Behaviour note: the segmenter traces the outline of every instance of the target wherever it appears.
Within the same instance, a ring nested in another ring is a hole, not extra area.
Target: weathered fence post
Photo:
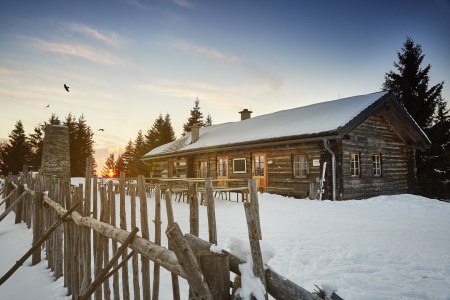
[[[167,213],[168,227],[174,224],[174,220],[172,204],[172,195],[169,189],[165,192],[166,213]],[[172,273],[171,272],[172,286],[173,300],[180,300],[180,293],[178,276],[176,274]],[[168,249],[173,251],[173,247],[169,238],[168,243]]]
[[[116,209],[115,192],[113,184],[113,182],[109,180],[108,185],[109,204],[110,206],[110,224],[115,227],[116,227]],[[119,275],[116,271],[113,275],[113,291],[114,299],[118,299],[120,298],[119,287]],[[118,247],[118,245],[116,241],[112,240],[112,252],[116,254]],[[113,265],[114,268],[117,267],[118,263],[116,259]]]
[[[17,202],[15,210],[16,215],[15,216],[15,224],[17,224],[21,223],[22,218],[23,206],[23,200]],[[24,192],[24,185],[21,183],[20,183],[17,188],[16,193],[18,196],[19,198]],[[23,195],[22,199],[25,198],[26,195]]]
[[[250,179],[248,183],[249,190],[250,202],[245,202],[244,205],[248,228],[248,233],[250,242],[251,252],[253,263],[253,269],[255,276],[259,278],[264,286],[265,290],[265,299],[268,299],[267,288],[265,276],[264,264],[263,264],[259,240],[263,239],[262,238],[259,216],[259,207],[256,184],[255,180]]]
[[[119,201],[120,209],[120,228],[126,231],[127,227],[126,217],[125,202],[125,173],[120,171],[119,189],[120,197]],[[122,268],[122,293],[123,299],[130,299],[129,289],[128,276],[128,263],[125,263]],[[128,250],[125,248],[122,255],[122,261],[125,260],[128,255]]]
[[[205,181],[206,196],[207,210],[208,222],[209,242],[217,245],[217,231],[216,226],[215,209],[215,205],[212,187],[212,181],[210,177],[207,177]]]
[[[132,266],[133,282],[134,300],[139,300],[140,298],[140,291],[139,276],[138,259],[138,255],[139,254],[135,253],[132,258]],[[134,185],[130,184],[129,183],[128,190],[131,196],[130,202],[131,208],[131,227],[134,228],[136,227],[136,189]]]
[[[83,278],[81,286],[81,290],[85,290],[91,283],[92,279],[91,264],[91,229],[85,226],[82,230],[82,250],[83,272]],[[86,157],[85,181],[84,190],[84,205],[83,216],[91,216],[91,196],[92,182],[92,178],[93,156]]]
[[[188,194],[190,218],[190,233],[196,236],[199,236],[199,206],[197,192],[196,184],[192,183],[189,183],[188,188]]]
[[[96,277],[99,275],[103,265],[103,244],[104,238],[98,233],[94,233],[97,238],[95,250],[95,255],[94,276]],[[104,185],[99,186],[100,192],[100,214],[99,219],[103,222],[106,218],[105,214],[106,198],[106,189]],[[102,300],[102,287],[100,284],[96,290],[94,294],[94,300]]]
[[[36,179],[34,187],[35,191],[33,198],[34,211],[33,226],[33,244],[35,244],[41,237],[44,231],[43,230],[43,193],[41,190],[42,184],[42,176],[38,175]],[[37,248],[32,255],[32,265],[35,265],[41,261],[41,249]]]
[[[109,224],[110,220],[110,206],[109,189],[107,193],[102,201],[101,213],[100,217],[101,221]],[[101,265],[105,266],[109,261],[109,239],[106,237],[101,236],[102,243],[103,249],[103,264]],[[109,300],[111,297],[111,291],[109,281],[109,279],[107,279],[103,282],[103,286],[104,298],[105,300]]]
[[[200,268],[205,278],[214,300],[230,300],[230,280],[229,257],[227,253],[214,253],[210,251],[201,251],[196,254],[197,261]]]
[[[155,190],[155,217],[154,221],[155,227],[155,244],[161,245],[161,196],[160,185],[156,183]],[[153,289],[152,300],[158,300],[159,296],[160,269],[160,265],[158,263],[154,263]]]
[[[142,238],[149,240],[149,230],[148,219],[147,204],[144,175],[138,175],[138,190],[140,201],[141,222],[141,226]],[[150,300],[151,296],[150,285],[150,269],[149,260],[141,255],[142,284],[143,294],[143,300]]]

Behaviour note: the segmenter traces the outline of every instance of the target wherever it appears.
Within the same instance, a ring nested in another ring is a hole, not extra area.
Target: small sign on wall
[[[320,165],[320,160],[318,159],[313,159],[312,164],[313,162],[313,167],[319,167]]]

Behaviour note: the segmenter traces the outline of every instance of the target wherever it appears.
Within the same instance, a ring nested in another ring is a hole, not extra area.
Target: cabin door
[[[267,186],[267,173],[266,158],[266,154],[264,153],[253,153],[252,156],[252,174],[253,174],[252,178],[256,180],[257,190],[261,190],[266,188]]]
[[[228,186],[228,157],[226,156],[218,156],[217,159],[217,181],[218,179],[217,185],[225,187]]]

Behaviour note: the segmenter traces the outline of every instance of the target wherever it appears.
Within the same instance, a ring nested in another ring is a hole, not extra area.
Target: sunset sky
[[[384,80],[384,74],[394,68],[393,64],[407,36],[423,46],[426,64],[431,63],[431,85],[445,80],[443,96],[450,101],[450,0],[406,1],[271,1],[117,0],[43,0],[39,1],[1,0],[0,5],[0,137],[6,139],[18,120],[23,122],[27,134],[54,113],[63,119],[71,112],[77,117],[83,115],[94,132],[94,137],[97,163],[101,168],[108,153],[122,151],[129,139],[134,140],[139,130],[147,131],[160,114],[170,114],[175,132],[179,136],[197,97],[204,115],[210,114],[214,124],[240,120],[238,112],[244,108],[252,109],[254,116],[322,101],[379,91]],[[64,83],[71,87],[68,94],[64,89]]]

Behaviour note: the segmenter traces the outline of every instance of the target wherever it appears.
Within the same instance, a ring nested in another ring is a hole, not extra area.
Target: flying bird
[[[105,131],[103,130],[105,129],[102,128],[98,129],[98,131]]]
[[[67,92],[69,92],[69,87],[65,84],[64,83],[64,87]]]
[[[45,108],[49,108],[50,107],[49,103]]]

